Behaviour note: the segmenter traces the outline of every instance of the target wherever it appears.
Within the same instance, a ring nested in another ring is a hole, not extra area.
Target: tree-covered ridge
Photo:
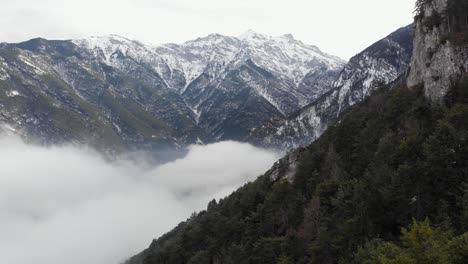
[[[147,251],[132,260],[136,263],[347,263],[359,256],[367,256],[361,251],[370,251],[368,244],[376,240],[385,243],[398,243],[401,228],[411,226],[413,219],[420,222],[429,217],[437,231],[435,237],[451,230],[454,236],[459,236],[468,231],[468,185],[467,181],[468,159],[468,96],[468,81],[453,87],[445,107],[431,108],[420,90],[409,90],[403,87],[390,92],[383,88],[345,116],[341,122],[332,127],[316,142],[308,147],[302,157],[293,184],[284,179],[273,183],[266,175],[240,189],[227,198],[209,204],[207,210],[195,215],[172,231],[154,242]],[[390,258],[399,252],[392,255],[385,255],[389,260],[380,262],[369,259],[369,263],[421,263],[425,262],[397,262]],[[466,255],[462,262],[451,261],[445,263],[467,263]],[[375,250],[381,250],[379,244]]]

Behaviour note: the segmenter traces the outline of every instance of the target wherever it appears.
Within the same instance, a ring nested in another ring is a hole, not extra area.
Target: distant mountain
[[[212,138],[196,125],[192,113],[178,93],[167,87],[162,79],[150,68],[127,57],[122,68],[112,67],[104,63],[92,53],[79,47],[70,41],[48,41],[41,38],[18,44],[5,44],[0,49],[1,71],[6,73],[0,82],[0,102],[1,106],[0,121],[28,138],[52,144],[74,141],[91,144],[100,148],[112,150],[151,149],[175,146],[179,144],[191,143],[197,140],[209,140]],[[124,56],[118,52],[113,56]]]
[[[411,60],[413,25],[409,25],[394,32],[353,57],[345,66],[334,83],[334,87],[309,105],[285,118],[278,117],[271,119],[253,130],[245,140],[254,144],[267,147],[274,147],[285,150],[289,150],[309,144],[320,136],[329,126],[335,122],[341,114],[347,111],[350,107],[366,98],[381,84],[388,84],[396,80],[407,68]]]
[[[167,44],[159,46],[152,46],[114,35],[66,41],[53,41],[42,39],[34,39],[20,44],[0,44],[0,122],[2,127],[46,143],[57,143],[73,141],[98,145],[114,150],[133,149],[151,149],[222,140],[243,139],[254,127],[271,118],[282,118],[312,102],[331,89],[332,83],[344,65],[341,59],[321,52],[317,47],[305,44],[289,35],[272,37],[249,31],[238,37],[231,37],[214,34],[181,44]]]
[[[345,62],[334,56],[327,55],[314,46],[307,45],[289,35],[278,37],[272,37],[256,33],[251,30],[238,37],[231,37],[214,34],[178,45],[168,44],[157,47],[150,47],[115,36],[77,40],[73,42],[81,47],[92,51],[103,63],[124,70],[127,65],[126,59],[130,58],[151,68],[164,80],[166,86],[178,92],[192,111],[192,115],[198,125],[218,140],[241,139],[254,127],[263,121],[273,117],[282,117],[295,111],[316,99],[331,88],[331,86]]]

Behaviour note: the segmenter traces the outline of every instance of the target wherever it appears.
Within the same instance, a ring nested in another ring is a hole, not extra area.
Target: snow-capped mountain
[[[174,89],[181,95],[192,112],[197,124],[218,140],[235,139],[239,140],[261,121],[274,117],[281,117],[289,114],[312,102],[331,88],[332,83],[345,63],[340,59],[322,52],[317,47],[305,44],[289,35],[274,37],[263,35],[250,30],[238,37],[232,37],[216,34],[179,44],[169,44],[153,47],[116,36],[75,40],[74,44],[91,51],[105,63],[124,71],[129,58],[149,66],[163,79],[168,87]]]
[[[150,149],[174,146],[202,141],[208,141],[212,138],[196,125],[191,112],[179,94],[166,86],[164,82],[154,71],[130,58],[122,62],[121,68],[108,66],[92,53],[82,49],[69,41],[49,41],[41,39],[35,39],[19,44],[3,44],[0,49],[1,67],[8,77],[0,79],[0,123],[7,124],[19,133],[23,134],[32,140],[49,143],[58,143],[74,141],[96,145],[100,148],[115,150]]]
[[[275,118],[266,122],[259,127],[252,130],[246,141],[262,146],[274,147],[286,150],[294,149],[300,146],[309,144],[320,136],[328,127],[338,119],[341,114],[347,111],[350,107],[363,100],[381,83],[391,83],[404,73],[410,63],[412,51],[412,39],[413,25],[409,25],[394,32],[385,38],[379,41],[355,56],[347,63],[334,84],[334,88],[301,110],[285,118]]]
[[[322,52],[317,47],[304,44],[288,35],[273,38],[250,31],[238,37],[231,37],[215,34],[180,44],[148,45],[116,35],[64,41],[53,41],[37,39],[17,44],[0,44],[0,123],[18,132],[41,141],[56,143],[70,141],[88,141],[96,144],[111,145],[115,148],[152,148],[163,145],[184,145],[199,142],[244,138],[252,128],[271,118],[281,118],[312,102],[331,89],[333,82],[344,64],[340,59]]]

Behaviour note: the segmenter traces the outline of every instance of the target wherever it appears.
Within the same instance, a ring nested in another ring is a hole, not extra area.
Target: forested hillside
[[[466,38],[468,11],[465,0],[417,0],[413,55],[409,75],[400,77],[399,84],[383,85],[369,97],[346,113],[317,140],[306,148],[297,150],[280,161],[269,172],[241,188],[225,199],[210,202],[206,211],[195,214],[170,232],[153,242],[148,249],[129,260],[129,264],[184,263],[256,263],[343,264],[347,263],[386,264],[455,264],[468,263],[468,75],[468,42]]]
[[[403,86],[390,92],[384,87],[345,116],[340,123],[330,128],[322,137],[303,152],[295,178],[291,183],[283,178],[273,183],[267,174],[240,189],[227,198],[218,202],[212,201],[208,206],[208,210],[193,216],[169,233],[152,243],[149,249],[130,261],[136,263],[348,263],[354,259],[354,263],[467,263],[468,184],[467,180],[468,160],[468,79],[452,87],[445,107],[431,107],[422,94],[422,88],[410,90]],[[400,241],[401,229],[410,227],[410,231],[404,231]],[[454,246],[447,247],[448,240]]]

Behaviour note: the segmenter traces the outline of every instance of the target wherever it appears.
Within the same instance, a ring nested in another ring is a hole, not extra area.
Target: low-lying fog
[[[184,158],[156,167],[152,167],[142,163],[127,161],[108,162],[89,149],[73,147],[61,147],[45,148],[24,144],[19,138],[2,136],[0,140],[0,257],[1,263],[16,264],[117,264],[148,246],[152,239],[172,229],[177,223],[186,219],[194,212],[205,209],[209,200],[226,196],[238,187],[262,174],[279,158],[278,154],[236,142],[225,142],[204,146],[191,146]]]

